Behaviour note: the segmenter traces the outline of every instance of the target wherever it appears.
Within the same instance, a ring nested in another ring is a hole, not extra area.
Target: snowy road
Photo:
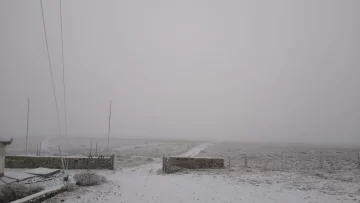
[[[213,144],[205,143],[203,144],[202,144],[196,147],[181,155],[179,156],[186,157],[194,157],[198,155],[201,151],[211,146]]]

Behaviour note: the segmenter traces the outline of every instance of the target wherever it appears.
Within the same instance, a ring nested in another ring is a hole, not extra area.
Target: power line
[[[65,136],[67,136],[67,113],[66,92],[65,77],[65,73],[64,56],[64,51],[63,34],[63,25],[62,8],[62,0],[60,0],[60,16],[61,34],[61,39],[62,59],[63,77],[63,90],[64,96],[63,94],[64,102],[64,106],[65,114],[64,112],[65,128]]]
[[[54,80],[53,75],[51,60],[49,49],[47,37],[46,27],[45,22],[43,8],[42,0],[40,0],[40,1],[42,16],[43,25],[45,37],[46,46],[48,59],[49,67],[52,83],[54,97],[56,108],[59,131],[60,131],[60,136],[62,135],[60,121],[58,106],[58,104],[56,96],[56,92]]]

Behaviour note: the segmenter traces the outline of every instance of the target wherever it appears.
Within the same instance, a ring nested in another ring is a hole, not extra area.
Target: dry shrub
[[[0,187],[0,203],[6,203],[17,200],[36,193],[41,191],[44,190],[44,186],[40,185],[32,185],[28,187],[24,184],[20,184],[16,183],[17,184],[8,184]]]
[[[29,188],[29,192],[30,194],[34,194],[44,190],[46,188],[42,185],[38,184],[33,184],[28,187]]]
[[[64,186],[64,188],[65,190],[71,192],[69,191],[74,191],[76,187],[76,184],[74,183],[66,183]]]
[[[91,171],[84,171],[79,173],[78,173],[74,175],[74,180],[75,180],[77,185],[84,186],[88,186],[99,185],[106,182],[106,178],[103,176],[99,175],[95,172]]]

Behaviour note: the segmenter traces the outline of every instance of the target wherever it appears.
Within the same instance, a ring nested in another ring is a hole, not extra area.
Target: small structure
[[[1,137],[0,138],[0,177],[4,176],[5,160],[5,149],[6,145],[8,145],[12,143],[13,139],[7,140]]]
[[[176,168],[197,169],[203,169],[220,168],[224,168],[224,159],[220,158],[215,158],[195,157],[189,157],[175,156],[172,156],[168,157],[163,157],[163,164],[162,168],[163,172],[167,173],[171,173],[176,171],[177,169]]]
[[[49,177],[60,171],[59,169],[50,169],[41,167],[39,168],[31,169],[24,171],[25,173],[44,177]]]

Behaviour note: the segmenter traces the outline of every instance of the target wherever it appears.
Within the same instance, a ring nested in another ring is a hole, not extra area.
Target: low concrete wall
[[[40,167],[58,169],[62,168],[61,158],[56,156],[5,156],[5,168],[36,168]],[[116,159],[114,155],[110,157],[102,157],[104,156],[88,158],[90,157],[66,157],[68,164],[68,169],[110,169],[115,170],[115,161]]]
[[[178,157],[173,156],[169,157],[164,157],[163,160],[163,172],[167,173],[171,173],[174,172],[175,168],[197,169],[206,168],[224,168],[224,159],[218,158],[202,158],[194,157],[196,158],[184,157]]]

